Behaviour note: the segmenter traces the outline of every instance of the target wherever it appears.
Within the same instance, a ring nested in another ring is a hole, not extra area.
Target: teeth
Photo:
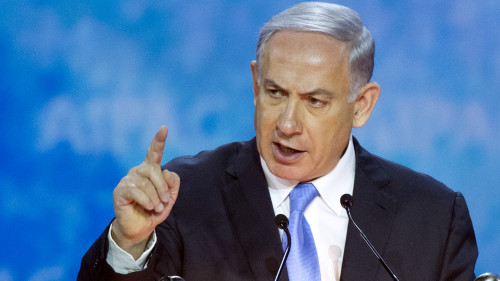
[[[288,154],[292,154],[296,152],[296,150],[282,146],[280,144],[280,148],[284,153]]]

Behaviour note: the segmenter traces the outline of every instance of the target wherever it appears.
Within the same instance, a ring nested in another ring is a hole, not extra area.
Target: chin
[[[280,178],[288,180],[292,180],[302,182],[308,180],[303,180],[308,177],[304,174],[304,169],[302,169],[298,167],[291,167],[279,164],[273,163],[273,167],[269,167],[270,170],[272,174]]]

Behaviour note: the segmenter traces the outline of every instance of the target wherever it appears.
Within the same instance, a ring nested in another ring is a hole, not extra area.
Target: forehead
[[[279,77],[287,80],[287,82],[304,85],[309,84],[339,82],[343,83],[348,81],[348,48],[347,44],[330,36],[316,32],[305,32],[281,31],[274,34],[268,41],[262,57],[260,78],[270,78],[276,81]]]
[[[312,66],[322,63],[329,63],[332,65],[342,65],[348,62],[348,47],[346,43],[325,34],[317,32],[287,31],[278,31],[269,38],[264,50],[262,58],[262,64],[271,62],[276,63],[302,63],[306,62]]]

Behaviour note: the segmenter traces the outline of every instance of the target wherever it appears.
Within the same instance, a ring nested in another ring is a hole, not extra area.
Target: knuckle
[[[139,165],[134,167],[129,170],[128,175],[135,174],[137,174],[138,173],[140,169],[143,164],[141,164]]]
[[[139,188],[140,189],[146,191],[147,189],[147,184],[146,180],[142,179],[137,179],[134,183],[135,187]]]

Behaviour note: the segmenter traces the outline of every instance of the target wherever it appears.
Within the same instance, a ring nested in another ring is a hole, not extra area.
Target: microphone
[[[482,274],[475,279],[473,280],[476,281],[499,281],[500,279],[500,277],[497,275],[493,273],[489,272]]]
[[[178,276],[166,276],[168,277],[164,277],[158,280],[159,281],[173,281],[178,280],[185,281],[182,277]]]
[[[288,219],[285,215],[281,214],[278,214],[275,218],[275,222],[278,227],[278,228],[283,229],[287,237],[287,244],[281,263],[279,267],[276,275],[274,281],[278,281],[282,272],[284,266],[288,257],[291,245],[291,237],[288,228],[289,223]]]
[[[367,237],[358,226],[353,219],[351,213],[351,208],[354,202],[354,198],[349,194],[345,194],[340,197],[340,202],[343,208],[346,209],[350,222],[353,224],[361,236],[373,253],[378,259],[385,269],[391,276],[395,281],[399,281],[398,277],[396,276],[390,268],[385,261],[372,244]]]

